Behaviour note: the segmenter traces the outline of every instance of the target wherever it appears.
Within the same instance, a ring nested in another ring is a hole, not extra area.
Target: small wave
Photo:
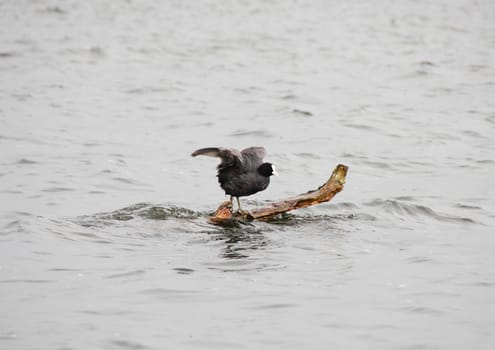
[[[411,313],[427,314],[436,315],[441,315],[445,313],[444,311],[438,308],[431,307],[425,306],[418,306],[410,305],[412,306],[407,306],[402,308],[402,310]]]
[[[137,181],[136,181],[132,179],[121,177],[114,177],[113,180],[129,185],[134,185],[136,186],[143,185]]]
[[[141,350],[151,349],[150,348],[149,346],[142,343],[138,343],[138,342],[132,340],[122,339],[116,339],[111,341],[111,344],[115,345],[118,349]]]
[[[344,123],[343,125],[346,127],[352,128],[360,130],[368,131],[373,132],[380,132],[380,130],[372,126],[363,124],[351,123]]]
[[[109,221],[126,221],[138,218],[143,218],[155,220],[182,219],[196,219],[204,214],[185,208],[174,206],[163,207],[147,203],[138,203],[133,205],[111,212],[79,217],[77,221],[84,226],[97,226],[108,222]]]
[[[281,309],[297,307],[298,305],[299,304],[291,303],[273,303],[271,304],[266,304],[264,305],[251,307],[251,309],[258,310],[264,310],[277,309]]]
[[[89,53],[92,55],[96,56],[101,57],[105,56],[105,51],[99,46],[93,46],[89,48]]]
[[[490,159],[485,159],[481,160],[476,160],[475,162],[478,164],[491,164],[495,163],[495,161]]]
[[[115,339],[117,340],[112,340],[112,344],[121,349],[137,350],[141,350],[150,349],[147,345],[133,341],[121,339]]]
[[[253,137],[259,137],[270,138],[274,135],[273,134],[265,130],[256,130],[248,131],[244,130],[240,130],[231,134],[231,136],[238,137],[242,137],[246,136]]]
[[[476,221],[470,218],[465,217],[461,217],[445,214],[441,214],[426,206],[417,204],[405,203],[395,200],[376,199],[372,201],[364,204],[373,207],[377,207],[388,213],[395,214],[401,216],[409,216],[416,217],[420,216],[427,217],[440,221],[446,222],[463,223],[476,223]]]
[[[49,13],[58,14],[62,15],[67,13],[65,10],[58,6],[50,6],[48,7],[47,7],[42,10],[40,10],[40,12]]]
[[[153,93],[163,93],[167,92],[167,89],[160,87],[143,87],[139,88],[135,88],[127,90],[126,93],[130,94],[134,94],[141,95]]]
[[[308,116],[313,116],[313,114],[312,112],[300,109],[294,108],[293,110],[292,108],[292,113],[298,115],[305,116],[310,117]]]
[[[17,53],[13,52],[0,52],[0,58],[9,58],[17,56]]]
[[[20,190],[9,189],[7,190],[1,190],[0,193],[15,194],[20,194],[24,193],[24,192]],[[0,174],[0,176],[4,176],[4,174]]]
[[[399,196],[394,198],[395,199],[399,201],[417,201],[415,200],[417,199],[412,196]]]
[[[30,159],[23,158],[21,159],[15,163],[18,164],[24,164],[29,165],[34,164],[38,164],[38,162]]]
[[[424,256],[413,256],[408,258],[405,260],[409,263],[414,263],[412,264],[421,263],[430,262],[431,260],[431,258]]]
[[[22,219],[18,219],[9,222],[4,225],[3,229],[0,233],[0,236],[5,235],[20,233],[24,233],[27,232],[27,227],[29,227],[29,221]]]
[[[320,158],[317,154],[304,152],[299,153],[295,154],[296,156],[307,159],[320,159]]]
[[[389,164],[384,162],[365,160],[363,160],[363,163],[368,165],[374,168],[381,169],[393,170],[394,168]]]
[[[481,210],[484,208],[477,206],[470,205],[458,203],[454,206],[461,209],[474,210]]]
[[[49,193],[56,192],[68,192],[76,190],[73,188],[64,187],[54,186],[55,187],[51,187],[43,189],[40,191]]]
[[[177,267],[172,269],[178,273],[178,274],[187,275],[194,273],[195,271],[194,269],[182,267]]]
[[[323,204],[318,207],[323,208],[326,210],[329,210],[343,212],[341,211],[348,210],[346,211],[352,210],[354,211],[359,209],[360,207],[356,204],[352,202],[342,202],[338,203],[329,203]]]
[[[281,96],[281,99],[286,100],[294,100],[298,99],[298,96],[294,94],[291,93]]]
[[[196,290],[192,289],[184,289],[164,288],[160,287],[158,288],[151,288],[145,289],[140,291],[141,294],[150,295],[162,299],[168,299],[172,298],[183,299],[190,298],[198,295],[200,292]]]
[[[472,130],[463,130],[462,133],[463,134],[470,137],[477,138],[481,138],[483,137],[479,132]]]
[[[352,220],[373,221],[377,219],[372,215],[364,213],[350,213],[331,215],[297,215],[288,213],[284,213],[276,216],[266,221],[271,224],[292,226],[297,225],[314,224],[323,223],[321,222],[330,223],[345,220]]]
[[[223,255],[227,260],[215,264],[211,264],[208,268],[210,270],[214,270],[227,273],[232,272],[244,272],[261,271],[265,271],[274,270],[272,271],[282,270],[287,268],[287,266],[283,264],[274,264],[258,263],[254,263],[248,259],[247,255],[238,257],[236,259],[232,259],[232,257]]]
[[[104,278],[109,279],[115,279],[124,277],[131,277],[143,275],[147,272],[143,270],[133,270],[135,271],[131,271],[115,274],[109,275]]]
[[[16,283],[25,284],[23,283],[30,284],[37,284],[52,283],[57,282],[56,280],[38,279],[8,279],[6,280],[0,280],[0,284],[7,284]]]

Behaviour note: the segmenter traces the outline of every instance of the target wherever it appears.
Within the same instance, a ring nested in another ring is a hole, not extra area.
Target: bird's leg
[[[241,208],[239,197],[234,197],[236,198],[238,206],[238,211],[239,213],[243,213],[243,212]],[[234,196],[231,195],[230,198],[230,200],[232,204],[232,211],[233,209],[233,200]]]
[[[232,212],[234,208],[234,204],[233,200],[234,196],[231,195],[230,197],[230,201],[232,205]],[[238,205],[238,211],[240,211],[240,206],[239,199],[240,198],[236,197]]]
[[[251,213],[249,211],[245,210],[242,209],[241,206],[239,197],[236,197],[238,206],[238,211],[237,211],[243,218],[247,218],[251,217]]]

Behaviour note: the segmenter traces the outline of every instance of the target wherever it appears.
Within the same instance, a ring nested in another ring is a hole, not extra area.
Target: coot
[[[239,197],[248,196],[266,189],[270,182],[270,176],[274,175],[278,175],[273,164],[262,161],[266,153],[265,148],[261,147],[250,147],[245,149],[240,152],[238,150],[218,147],[210,147],[196,150],[192,154],[193,157],[200,155],[221,158],[221,163],[217,166],[218,172],[217,176],[221,187],[227,195],[231,196],[230,200],[232,201],[232,197],[236,197],[238,205],[239,211],[241,211]]]

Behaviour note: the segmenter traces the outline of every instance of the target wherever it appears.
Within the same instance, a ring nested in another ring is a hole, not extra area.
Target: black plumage
[[[238,205],[240,209],[239,197],[248,196],[266,189],[270,182],[270,176],[277,175],[275,168],[271,163],[264,163],[263,159],[266,153],[264,147],[250,147],[245,149],[240,152],[235,149],[231,149],[215,147],[198,149],[192,153],[193,157],[200,155],[215,157],[219,157],[221,161],[217,168],[218,172],[217,176],[221,187],[227,195],[237,198]]]

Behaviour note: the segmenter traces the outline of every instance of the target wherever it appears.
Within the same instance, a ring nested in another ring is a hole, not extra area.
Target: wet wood
[[[230,225],[239,222],[248,222],[254,220],[267,220],[285,212],[326,202],[332,199],[338,193],[343,190],[348,167],[340,163],[335,169],[326,183],[325,183],[317,189],[298,195],[267,204],[267,206],[250,211],[252,212],[233,213],[232,208],[232,203],[229,201],[223,202],[218,208],[213,216],[208,218],[211,223],[222,225]]]

